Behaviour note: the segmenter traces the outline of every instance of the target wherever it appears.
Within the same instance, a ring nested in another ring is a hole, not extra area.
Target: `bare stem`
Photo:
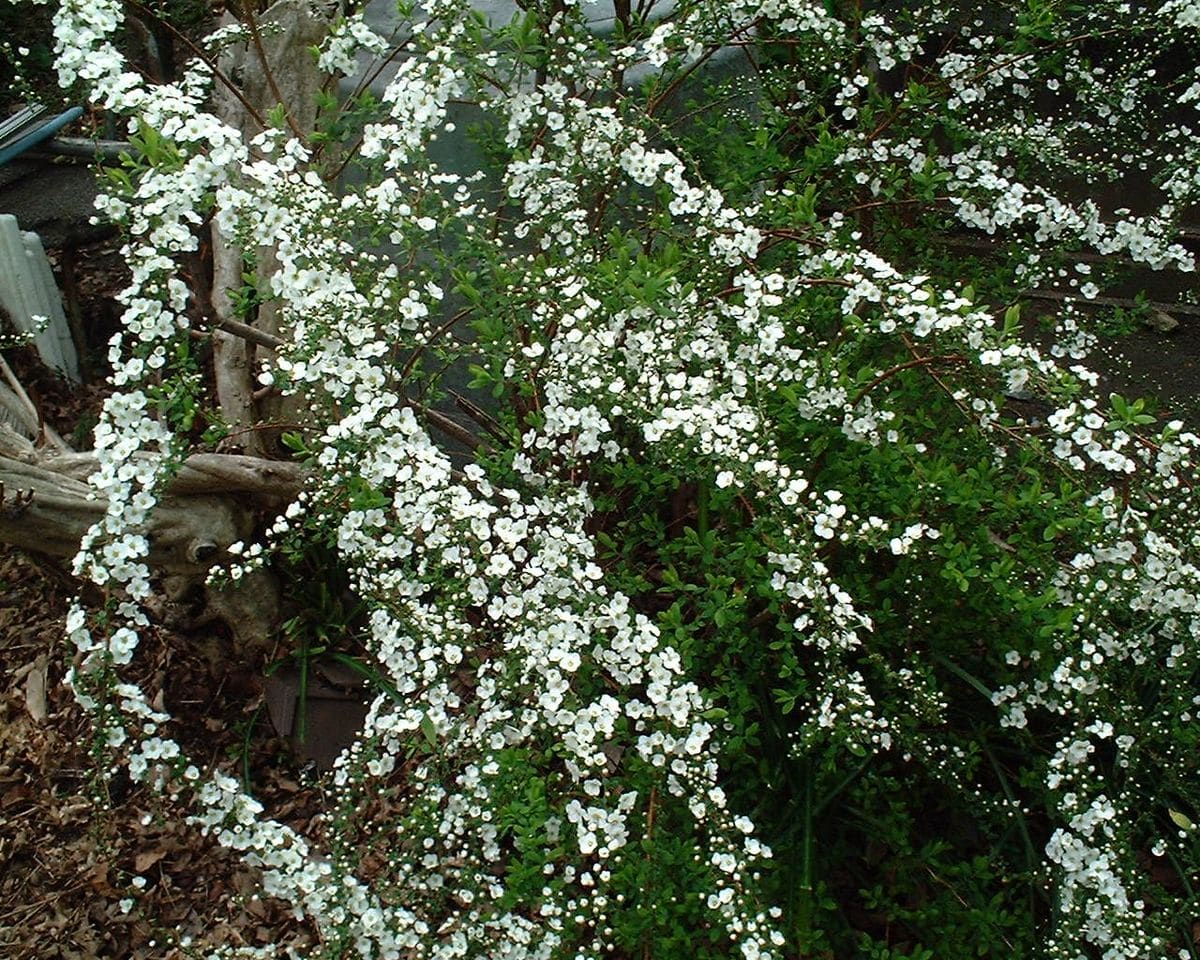
[[[267,57],[258,28],[257,21],[252,8],[251,0],[243,0],[242,11],[246,24],[250,31],[253,45],[263,68],[264,74],[272,94],[278,104],[282,107],[286,121],[296,139],[303,144],[307,144],[307,138],[295,120],[277,84],[274,71]]]
[[[160,24],[212,70],[214,77],[224,85],[242,105],[262,130],[268,129],[265,120],[247,100],[233,82],[202,49],[169,23],[136,0],[125,0],[131,7]]]

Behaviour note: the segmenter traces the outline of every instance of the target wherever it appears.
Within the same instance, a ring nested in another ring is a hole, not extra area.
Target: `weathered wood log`
[[[198,453],[190,456],[170,483],[169,492],[176,496],[204,494],[235,497],[240,500],[252,499],[258,506],[271,507],[291,501],[299,491],[304,479],[303,469],[297,464],[242,455]],[[75,479],[84,480],[96,469],[96,457],[87,453],[69,453],[53,456],[41,461],[46,468]]]
[[[255,509],[275,507],[294,498],[304,479],[299,465],[235,455],[199,454],[189,457],[154,510],[146,534],[150,542],[149,565],[165,571],[200,575],[225,555],[229,545],[248,536]],[[43,451],[0,423],[0,540],[33,551],[61,558],[73,557],[85,532],[104,515],[106,505],[85,481],[96,468],[96,457],[86,453]]]
[[[0,454],[0,540],[31,551],[61,558],[74,557],[86,532],[105,515],[106,505],[85,482],[34,463],[28,463]],[[171,572],[201,574],[227,554],[228,546],[250,534],[252,514],[226,497],[198,494],[184,497],[170,496],[161,499],[152,512],[147,528],[142,531],[151,545],[147,562],[151,567]]]
[[[305,478],[299,465],[235,455],[197,454],[188,459],[153,510],[145,531],[150,548],[146,562],[159,577],[161,595],[147,604],[159,620],[170,627],[193,632],[216,620],[225,623],[232,638],[232,649],[224,648],[213,633],[206,642],[221,653],[213,659],[258,657],[272,647],[280,620],[281,596],[277,578],[269,570],[258,571],[222,590],[206,585],[206,576],[212,565],[236,559],[227,550],[232,543],[249,538],[259,509],[276,509],[296,496]],[[86,532],[103,517],[107,506],[85,481],[98,462],[93,454],[43,449],[0,422],[0,541],[61,561],[73,559]]]

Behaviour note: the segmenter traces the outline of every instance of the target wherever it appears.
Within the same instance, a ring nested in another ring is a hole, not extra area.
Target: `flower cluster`
[[[816,0],[688,4],[657,19],[625,16],[615,45],[573,3],[485,26],[464,0],[427,1],[353,148],[337,160],[279,127],[244,136],[202,109],[212,70],[199,63],[176,84],[150,85],[126,67],[112,39],[122,23],[116,0],[63,0],[57,18],[60,76],[86,81],[97,104],[128,115],[145,167],[100,209],[123,226],[133,279],[109,354],[114,388],[96,431],[93,485],[107,512],[83,540],[75,571],[108,591],[102,617],[74,607],[67,628],[81,656],[71,682],[130,776],[191,804],[191,822],[262,869],[264,889],[315,920],[333,956],[591,958],[648,945],[661,908],[714,956],[785,956],[783,909],[766,905],[777,837],[796,836],[792,822],[764,835],[749,815],[802,780],[805,862],[814,847],[813,819],[847,784],[843,761],[924,765],[933,780],[960,778],[984,754],[1005,793],[1010,781],[983,733],[1056,732],[1022,780],[1040,783],[1053,822],[1040,841],[1058,890],[1052,954],[1073,957],[1084,942],[1112,957],[1153,957],[1163,943],[1138,862],[1137,785],[1170,746],[1198,660],[1200,573],[1189,510],[1198,438],[1176,421],[1154,434],[1141,404],[1090,397],[1095,375],[1056,358],[1080,359],[1091,341],[1077,305],[1065,309],[1049,350],[1025,339],[1010,290],[1057,282],[1061,296],[1094,303],[1101,289],[1083,253],[1190,272],[1195,258],[1174,236],[1180,206],[1196,197],[1189,142],[1157,173],[1169,198],[1148,214],[1065,197],[1062,175],[1107,167],[1066,157],[1086,136],[1117,137],[1150,89],[1132,67],[1105,85],[1081,45],[1111,32],[1096,12],[967,25],[941,5],[925,19],[880,11],[845,20]],[[129,678],[153,585],[146,525],[188,439],[179,399],[199,400],[188,352],[196,276],[184,266],[209,221],[251,260],[267,250],[275,267],[254,292],[277,312],[281,334],[255,374],[263,390],[296,399],[307,477],[303,492],[249,542],[230,543],[219,570],[235,579],[278,558],[328,548],[366,610],[361,638],[375,690],[361,732],[330,774],[335,842],[318,842],[278,823],[223,769],[201,771],[172,736],[173,719]],[[751,106],[693,125],[692,74],[755,46]],[[924,240],[965,229],[1012,240],[1015,252],[981,291],[963,286]],[[455,423],[437,408],[458,365],[506,402],[477,414],[487,433],[466,456],[438,438]],[[360,16],[338,21],[317,54],[321,70],[347,76],[386,47]],[[1097,4],[1134,38],[1186,36],[1196,5],[1170,0],[1154,20],[1122,3]],[[763,728],[780,743],[776,768],[745,785],[725,778]],[[1061,124],[1013,113],[1039,83],[1075,108]],[[985,622],[994,600],[1013,632],[999,647],[958,627]],[[956,730],[963,683],[994,713]],[[1137,671],[1161,665],[1173,680],[1151,696]],[[671,504],[623,517],[650,490]],[[457,130],[467,100],[481,152]],[[447,146],[480,163],[466,172],[446,165]],[[764,670],[730,691],[727,676]],[[1129,779],[1105,782],[1104,762]],[[211,44],[245,42],[226,29]]]

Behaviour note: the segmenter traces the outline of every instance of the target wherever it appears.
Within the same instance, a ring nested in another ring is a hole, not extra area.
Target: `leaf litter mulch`
[[[0,960],[123,958],[167,960],[206,956],[216,947],[288,945],[307,955],[319,940],[311,929],[293,916],[291,905],[257,896],[259,873],[186,822],[187,811],[118,773],[107,780],[98,775],[99,759],[88,718],[62,680],[74,652],[65,634],[65,615],[78,586],[56,565],[0,543]],[[311,836],[324,809],[319,781],[305,774],[285,742],[273,735],[263,707],[263,664],[212,657],[212,648],[228,646],[229,637],[154,627],[145,631],[131,670],[151,699],[179,719],[184,749],[202,766],[215,764],[231,775],[249,777],[254,795],[274,818]],[[71,390],[38,365],[31,351],[17,350],[5,354],[45,417],[70,443],[83,448],[107,389],[98,384]],[[101,356],[114,314],[113,295],[124,281],[115,242],[77,252],[79,304],[92,334],[93,356]]]
[[[203,955],[210,947],[288,943],[300,948],[314,945],[314,937],[284,904],[255,896],[257,873],[184,821],[182,812],[119,775],[106,784],[97,777],[92,734],[85,715],[61,680],[69,658],[63,624],[72,589],[60,576],[11,548],[0,546],[0,865],[0,957],[8,959],[173,958]],[[297,772],[281,741],[270,738],[263,724],[250,725],[262,693],[226,697],[232,677],[213,677],[207,659],[165,632],[150,630],[136,666],[167,697],[166,707],[186,719],[192,743],[237,775],[246,748],[256,795],[275,817],[306,831],[321,808],[321,790]]]

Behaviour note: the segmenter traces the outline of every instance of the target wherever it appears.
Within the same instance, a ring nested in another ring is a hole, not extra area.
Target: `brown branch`
[[[227,87],[261,129],[266,130],[267,125],[264,119],[253,106],[249,103],[235,84],[202,49],[173,26],[136,0],[125,0],[129,5],[144,15],[148,16],[168,30],[176,40],[184,44],[189,50],[212,70],[215,78]]]
[[[968,360],[960,355],[920,356],[906,362],[897,365],[883,372],[877,376],[861,390],[852,402],[851,406],[855,407],[878,385],[905,370],[921,366],[937,363],[964,363]]]
[[[954,199],[948,196],[937,196],[930,198],[912,198],[876,200],[853,205],[842,211],[847,214],[860,211],[883,207],[904,206],[921,204],[945,202]]]
[[[205,316],[205,321],[215,328],[239,337],[251,343],[273,350],[277,350],[286,343],[284,339],[237,320],[229,319],[213,319]]]
[[[169,485],[168,490],[174,494],[211,493],[242,493],[291,500],[299,493],[308,474],[301,465],[286,461],[275,461],[234,454],[198,453],[189,456]]]
[[[924,367],[929,376],[934,382],[959,410],[969,422],[978,425],[980,421],[967,406],[956,396],[954,390],[926,363]],[[1021,431],[997,422],[991,425],[991,429],[996,430],[1006,435],[1016,442],[1025,443],[1027,438],[1023,436]],[[907,334],[901,334],[900,338],[909,352],[915,359],[924,360],[911,339]],[[1055,463],[1060,472],[1066,472],[1062,464]]]
[[[954,391],[932,369],[927,369],[928,374],[959,410],[970,420],[975,421],[971,413],[959,398],[955,396]],[[924,362],[925,359],[911,339],[907,334],[901,333],[900,339],[914,360]]]
[[[252,0],[243,0],[242,13],[251,34],[252,42],[263,69],[264,74],[272,95],[283,110],[285,119],[294,136],[302,144],[307,144],[307,138],[293,117],[290,109],[278,87],[273,68],[269,62],[262,42],[252,4]]]
[[[979,72],[970,78],[971,82],[976,82],[993,73],[1006,69],[1016,63],[1043,54],[1048,51],[1087,41],[1093,41],[1105,37],[1119,35],[1121,31],[1117,27],[1090,34],[1080,34],[1053,42],[1026,53],[1018,54],[1006,61],[1000,61]],[[943,79],[943,85],[948,87],[952,77]]]
[[[486,430],[502,442],[507,439],[502,426],[498,421],[481,408],[463,396],[451,390],[451,395],[454,399],[457,406],[478,425]]]
[[[443,414],[418,402],[409,400],[409,406],[427,419],[432,426],[468,447],[472,451],[480,450],[486,454],[490,451],[490,446],[484,441]]]

